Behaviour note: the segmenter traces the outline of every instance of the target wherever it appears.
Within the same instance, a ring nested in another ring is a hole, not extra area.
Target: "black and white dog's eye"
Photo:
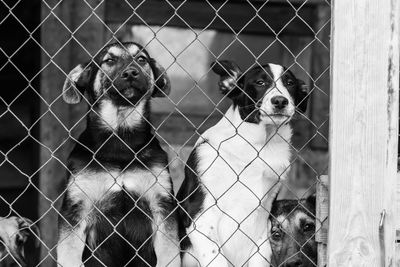
[[[264,86],[265,84],[266,83],[262,80],[258,80],[257,82],[256,80],[256,84],[260,86]]]
[[[286,85],[289,86],[293,86],[294,85],[294,81],[289,79],[289,80],[286,81]]]
[[[147,58],[143,56],[139,56],[137,59],[137,62],[142,63],[143,63],[147,62]]]

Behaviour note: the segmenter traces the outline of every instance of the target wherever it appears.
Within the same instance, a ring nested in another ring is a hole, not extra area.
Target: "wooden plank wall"
[[[398,37],[399,1],[349,0],[333,2],[331,73],[332,84],[330,122],[330,202],[328,258],[328,266],[393,266],[395,246],[395,211],[398,123],[399,55]],[[381,214],[385,210],[386,215],[381,221]]]

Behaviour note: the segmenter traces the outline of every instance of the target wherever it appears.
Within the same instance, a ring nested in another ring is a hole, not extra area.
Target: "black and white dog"
[[[291,155],[290,144],[292,130],[289,121],[297,110],[304,112],[306,108],[308,91],[303,82],[297,79],[290,71],[279,65],[269,64],[255,67],[243,73],[236,64],[230,61],[220,61],[212,64],[212,70],[221,77],[219,85],[221,91],[232,100],[233,104],[218,123],[203,133],[189,157],[185,171],[185,178],[177,196],[181,208],[179,212],[181,247],[186,252],[183,256],[184,266],[241,266],[245,265],[258,266],[267,266],[272,252],[268,240],[269,233],[268,218],[272,203],[280,189],[279,180],[284,178],[289,168]]]
[[[79,103],[85,93],[91,110],[88,116],[86,129],[80,136],[68,160],[68,166],[71,171],[59,219],[59,240],[57,248],[58,262],[61,266],[109,266],[180,266],[177,222],[172,212],[175,206],[172,183],[167,166],[167,156],[152,132],[149,117],[151,97],[166,96],[170,90],[170,83],[164,69],[137,43],[109,44],[89,64],[79,65],[70,72],[63,87],[63,98],[68,103]]]

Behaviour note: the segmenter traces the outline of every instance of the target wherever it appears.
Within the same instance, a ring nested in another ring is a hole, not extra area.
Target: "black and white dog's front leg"
[[[154,240],[154,247],[157,258],[157,267],[162,267],[166,266],[171,267],[181,267],[180,249],[177,224],[173,214],[165,214],[166,212],[162,210],[158,210],[153,213],[154,222],[153,220]]]
[[[269,267],[271,262],[272,252],[272,251],[269,239],[270,237],[271,224],[269,220],[268,222],[268,226],[263,233],[260,239],[256,241],[256,245],[253,250],[251,254],[251,257],[248,263],[248,267]]]
[[[87,222],[82,201],[74,201],[67,195],[64,200],[59,219],[59,235],[57,247],[57,262],[59,266],[68,267],[74,267],[83,266],[82,256],[85,246]]]

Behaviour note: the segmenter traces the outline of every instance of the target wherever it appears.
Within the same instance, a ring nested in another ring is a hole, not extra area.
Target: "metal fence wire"
[[[3,86],[0,95],[0,266],[79,266],[178,266],[182,256],[196,266],[326,266],[327,181],[328,143],[330,2],[322,0],[249,0],[243,1],[157,0],[70,0],[0,0],[0,79]],[[274,105],[283,105],[282,112],[291,105],[297,105],[287,117],[273,117],[265,107],[272,104],[271,93],[281,97]],[[256,125],[264,125],[265,135],[263,144],[255,143]],[[159,141],[168,158],[164,157],[155,140]],[[306,93],[298,102],[299,89]],[[151,99],[152,93],[163,97]],[[307,111],[300,110],[307,102]],[[151,113],[146,110],[151,101]]]

